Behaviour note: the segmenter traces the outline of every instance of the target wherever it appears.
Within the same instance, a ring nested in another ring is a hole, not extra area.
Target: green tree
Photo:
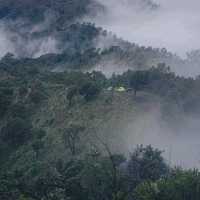
[[[171,175],[165,178],[160,179],[155,182],[147,182],[143,183],[137,187],[135,191],[136,199],[139,200],[198,200],[200,197],[200,173],[196,170],[192,170],[186,171],[179,169],[177,169],[171,173]]]
[[[147,83],[147,73],[143,71],[137,71],[133,73],[130,78],[130,88],[131,86],[134,90],[135,96],[137,93],[137,91],[141,90]]]
[[[127,168],[128,178],[129,188],[130,186],[133,188],[137,186],[139,184],[147,180],[150,180],[154,181],[166,175],[167,175],[169,169],[165,162],[163,157],[162,156],[162,151],[161,151],[150,146],[144,147],[142,145],[137,147],[135,151],[132,153],[128,162]]]
[[[32,127],[29,121],[27,121],[21,118],[16,118],[9,120],[5,126],[1,129],[1,135],[0,135],[2,140],[8,144],[12,145],[12,146],[16,147],[23,144],[29,139],[30,139],[31,135],[31,129]]]
[[[0,91],[0,118],[2,118],[4,116],[12,102],[13,92],[13,90],[8,88],[1,88]]]
[[[63,135],[64,142],[66,147],[69,148],[69,149],[72,154],[72,155],[76,155],[78,150],[77,147],[78,149],[78,144],[81,138],[81,135],[80,135],[85,129],[86,128],[80,125],[74,124],[70,124],[70,126],[66,129],[64,134]]]
[[[74,96],[75,97],[78,93],[78,89],[75,85],[74,87],[69,88],[67,94],[67,100],[69,101],[69,105],[70,107],[73,103]]]
[[[100,93],[100,89],[96,83],[92,82],[88,82],[84,83],[80,88],[79,91],[80,95],[82,95],[86,101],[89,101],[93,99]]]

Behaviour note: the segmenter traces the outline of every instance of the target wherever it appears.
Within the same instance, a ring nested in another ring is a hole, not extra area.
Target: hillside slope
[[[185,135],[190,126],[187,123],[189,116],[199,116],[199,109],[197,109],[200,95],[196,92],[193,96],[190,95],[192,91],[197,91],[199,80],[185,79],[177,77],[172,73],[164,70],[163,72],[156,68],[149,71],[133,72],[129,71],[120,76],[114,76],[107,80],[101,72],[84,73],[80,72],[67,72],[59,73],[35,70],[31,67],[23,68],[17,66],[16,68],[2,69],[0,87],[0,105],[1,119],[0,123],[1,129],[0,139],[1,143],[1,159],[2,167],[10,168],[14,170],[20,167],[27,167],[29,170],[35,161],[48,164],[59,159],[64,159],[75,155],[82,156],[89,152],[94,148],[102,148],[102,142],[105,141],[110,145],[115,152],[127,152],[130,147],[138,142],[143,143],[154,142],[154,138],[168,136],[173,138],[182,133],[183,129]],[[120,86],[126,87],[125,91],[110,90],[109,87],[116,88]],[[142,82],[148,72],[148,83]],[[135,83],[141,84],[136,91]],[[128,87],[127,82],[134,84]],[[174,90],[170,89],[174,83]],[[163,135],[158,136],[160,130]],[[155,141],[155,146],[160,144]],[[182,121],[186,122],[183,127]],[[178,89],[179,93],[174,93]],[[180,95],[185,95],[184,99]],[[152,127],[155,131],[150,130]],[[191,100],[193,103],[191,107]]]

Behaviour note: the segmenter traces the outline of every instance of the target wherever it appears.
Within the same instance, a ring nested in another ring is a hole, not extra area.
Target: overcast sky
[[[142,9],[134,3],[140,0],[96,0],[103,4],[107,9],[107,14],[100,15],[96,18],[90,19],[94,22],[108,30],[109,30],[115,33],[119,36],[132,42],[137,43],[141,45],[157,47],[165,47],[169,50],[178,54],[179,55],[184,56],[185,52],[200,48],[200,41],[199,37],[200,33],[200,0],[157,0],[153,1],[160,4],[160,8],[151,12],[150,9]]]

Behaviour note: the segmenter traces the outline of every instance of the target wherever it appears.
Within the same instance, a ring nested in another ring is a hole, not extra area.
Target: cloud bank
[[[28,20],[24,19],[18,19],[14,20],[12,19],[8,20],[3,18],[0,22],[0,58],[4,56],[8,52],[13,54],[17,57],[30,57],[35,58],[48,53],[59,53],[59,51],[57,47],[57,41],[53,34],[49,31],[51,23],[55,21],[54,20],[55,16],[51,13],[50,12],[46,12],[44,16],[45,16],[44,20],[41,22],[36,24],[32,23]]]
[[[181,56],[185,56],[185,53],[195,49],[200,49],[200,42],[199,38],[200,30],[199,26],[200,22],[200,2],[197,0],[154,0],[154,3],[161,5],[152,10],[151,4],[145,3],[151,1],[139,0],[94,0],[101,4],[105,7],[105,12],[97,14],[96,18],[91,18],[89,20],[106,29],[129,41],[137,43],[141,45],[148,46],[158,47],[160,48],[164,47],[168,49],[168,50]]]

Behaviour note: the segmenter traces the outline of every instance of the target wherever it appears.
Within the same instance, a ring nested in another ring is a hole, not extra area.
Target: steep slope
[[[88,73],[74,72],[54,73],[37,69],[32,66],[17,67],[2,69],[0,87],[0,107],[1,119],[0,123],[1,129],[0,135],[1,151],[0,158],[2,163],[1,167],[14,170],[20,168],[24,170],[29,170],[34,163],[48,165],[55,162],[60,159],[69,159],[74,156],[81,157],[94,149],[102,149],[102,142],[106,142],[115,152],[127,152],[130,147],[138,143],[153,144],[159,147],[169,148],[170,143],[174,143],[182,136],[182,142],[186,141],[189,133],[196,136],[199,125],[196,120],[199,115],[199,79],[194,80],[177,77],[166,69],[160,69],[153,68],[148,71],[133,72],[129,71],[120,76],[114,76],[107,80],[104,75],[98,72]],[[120,87],[124,86],[127,90],[123,91],[116,89],[110,91],[109,87]],[[145,83],[145,75],[149,73],[147,83]],[[136,91],[135,84],[139,84]]]

